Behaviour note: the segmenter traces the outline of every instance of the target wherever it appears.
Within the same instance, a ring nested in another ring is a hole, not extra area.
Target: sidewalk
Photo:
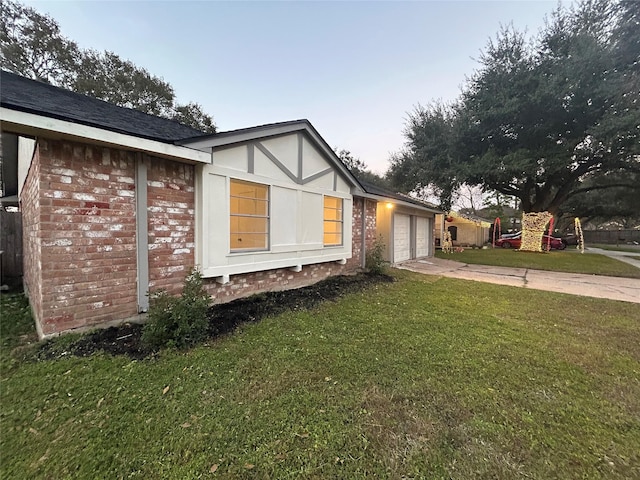
[[[635,253],[623,251],[608,250],[592,247],[588,247],[585,249],[585,253],[594,253],[604,255],[629,264],[634,266],[640,269],[640,249]]]
[[[466,264],[450,260],[432,258],[404,262],[396,267],[420,273],[505,285],[600,298],[640,303],[640,279],[557,272],[481,265]]]

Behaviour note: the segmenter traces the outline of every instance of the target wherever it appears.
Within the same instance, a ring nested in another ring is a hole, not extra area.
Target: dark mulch
[[[310,286],[291,290],[262,293],[223,304],[213,305],[208,312],[210,338],[214,338],[232,331],[244,323],[259,321],[263,318],[291,310],[306,310],[314,307],[323,301],[334,300],[346,294],[357,292],[371,285],[384,282],[392,282],[393,278],[386,275],[359,274],[352,276],[342,276],[332,277]],[[142,359],[154,353],[141,345],[142,324],[124,324],[117,327],[96,330],[85,335],[69,344],[60,345],[61,338],[43,342],[34,356],[39,359],[49,359],[67,356],[87,356],[100,351],[115,355],[126,355],[133,359]]]

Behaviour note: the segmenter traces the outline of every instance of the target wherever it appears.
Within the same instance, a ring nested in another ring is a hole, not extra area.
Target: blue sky
[[[336,2],[235,2],[141,1],[131,2],[29,1],[38,11],[48,13],[57,20],[63,33],[84,48],[112,51],[172,83],[180,102],[197,101],[213,117],[220,131],[307,117],[331,146],[347,149],[378,173],[386,170],[390,153],[399,150],[404,142],[402,132],[407,114],[417,105],[440,99],[447,101],[457,97],[466,77],[473,73],[481,50],[502,25],[513,23],[516,28],[534,33],[543,25],[544,17],[556,7],[557,1],[511,1]]]

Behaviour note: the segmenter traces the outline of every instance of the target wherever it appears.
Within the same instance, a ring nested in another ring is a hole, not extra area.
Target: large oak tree
[[[452,192],[462,184],[477,185],[519,198],[525,213],[549,212],[557,215],[561,206],[573,197],[591,190],[637,188],[636,177],[626,176],[623,172],[640,171],[640,2],[595,0],[569,8],[558,7],[550,16],[538,37],[530,38],[510,27],[502,29],[494,40],[490,41],[480,57],[480,67],[469,79],[458,101],[450,105],[436,103],[417,108],[410,116],[405,133],[407,140],[406,149],[392,160],[389,176],[400,187],[409,190],[435,186],[446,209],[450,204]]]

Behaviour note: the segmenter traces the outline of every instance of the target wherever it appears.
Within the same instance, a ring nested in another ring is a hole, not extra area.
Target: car
[[[519,249],[521,245],[521,233],[514,236],[502,237],[496,241],[495,245],[504,248],[510,248]],[[547,250],[547,244],[552,249],[563,250],[566,246],[560,238],[554,237],[547,235],[543,235],[542,246],[543,250]]]
[[[578,245],[579,241],[578,236],[574,234],[569,233],[562,237],[561,239],[565,246],[570,245]]]

